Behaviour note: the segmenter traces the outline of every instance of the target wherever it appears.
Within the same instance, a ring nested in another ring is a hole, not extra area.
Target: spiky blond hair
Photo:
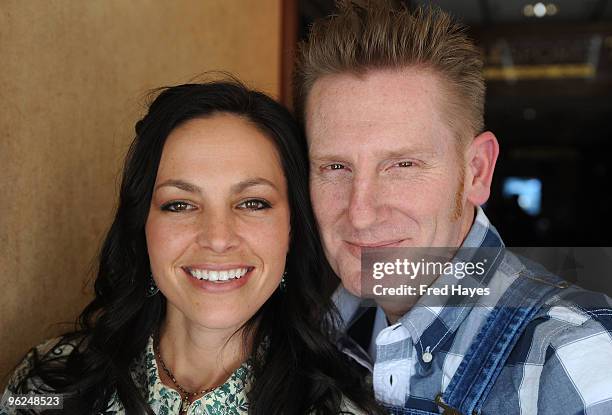
[[[482,71],[483,63],[481,52],[466,35],[464,26],[454,21],[449,14],[435,7],[420,7],[412,12],[403,6],[395,8],[389,0],[338,1],[338,13],[314,22],[307,40],[300,44],[294,77],[294,108],[298,117],[303,120],[308,95],[317,79],[330,74],[352,73],[363,74],[371,70],[388,69],[415,68],[430,71],[438,76],[446,93],[441,100],[445,118],[462,143],[481,133],[485,125],[483,120],[485,87]]]

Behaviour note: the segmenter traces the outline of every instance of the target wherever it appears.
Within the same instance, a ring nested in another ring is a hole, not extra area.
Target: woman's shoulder
[[[353,402],[349,399],[343,395],[340,405],[339,411],[337,415],[368,415],[368,413],[362,409],[361,409]]]
[[[16,393],[26,393],[40,385],[35,376],[32,376],[32,371],[37,361],[41,361],[53,359],[59,359],[69,356],[75,348],[80,343],[77,339],[66,337],[56,337],[47,340],[30,349],[20,363],[18,364],[9,378],[6,389],[11,392]]]
[[[343,397],[340,408],[340,414],[362,415],[366,415],[368,413],[363,410],[357,407],[357,405],[353,403],[349,398]]]

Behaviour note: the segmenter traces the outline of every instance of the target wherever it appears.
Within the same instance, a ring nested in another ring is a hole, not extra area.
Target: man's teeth
[[[233,269],[218,271],[213,270],[195,269],[188,269],[192,276],[200,280],[217,281],[227,281],[233,279],[238,279],[245,275],[248,271],[248,268],[236,268],[238,269]]]

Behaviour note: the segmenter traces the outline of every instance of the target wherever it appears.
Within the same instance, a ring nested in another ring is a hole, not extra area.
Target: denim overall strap
[[[547,280],[525,276],[521,276],[515,282],[512,289],[507,291],[493,310],[462,361],[444,393],[436,397],[436,401],[446,414],[478,414],[488,394],[519,338],[527,325],[539,311],[546,299],[550,298],[554,291],[568,287],[565,282],[556,278]]]

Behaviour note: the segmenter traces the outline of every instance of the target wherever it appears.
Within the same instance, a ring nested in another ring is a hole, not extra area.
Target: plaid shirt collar
[[[434,307],[423,305],[421,299],[398,321],[408,330],[417,349],[421,354],[427,351],[432,353],[454,334],[474,306],[474,297],[468,298],[455,295],[442,300],[443,307]],[[487,218],[482,208],[477,207],[474,223],[460,248],[486,248],[488,270],[477,280],[472,281],[474,286],[486,287],[492,277],[499,262],[504,244],[497,231]],[[341,317],[340,330],[345,333],[374,303],[370,300],[363,300],[353,295],[340,285],[334,294],[333,298]],[[371,368],[371,359],[364,350],[357,350],[359,346],[345,338],[340,341],[342,349],[352,349],[352,356],[363,364]],[[455,284],[458,280],[450,276],[440,276],[430,287],[434,287]],[[472,277],[466,277],[463,282],[467,279]]]

